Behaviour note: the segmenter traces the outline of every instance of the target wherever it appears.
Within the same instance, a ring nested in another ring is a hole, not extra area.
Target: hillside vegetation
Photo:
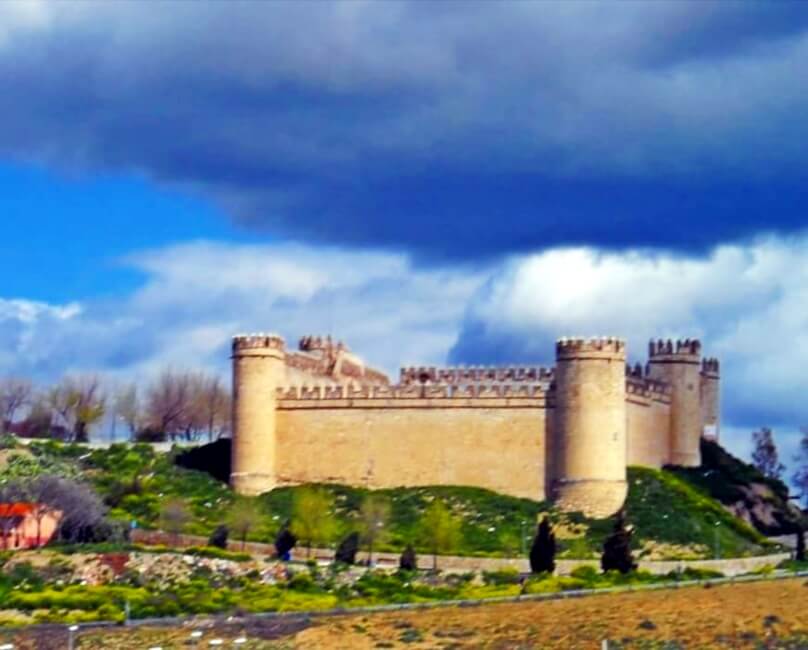
[[[701,440],[702,467],[696,468],[669,468],[670,472],[705,492],[760,531],[767,535],[779,535],[792,534],[798,524],[804,529],[808,529],[808,518],[799,508],[788,500],[789,489],[782,481],[764,476],[755,467],[736,458],[716,443],[708,440]]]
[[[114,445],[106,449],[88,449],[82,446],[49,442],[32,444],[27,455],[9,454],[6,471],[12,474],[45,470],[87,477],[105,500],[115,518],[135,523],[142,528],[159,528],[161,510],[168,500],[183,500],[192,516],[184,526],[185,533],[207,536],[218,525],[227,521],[230,509],[238,502],[253,501],[261,514],[249,534],[250,540],[271,542],[281,525],[290,518],[294,496],[302,487],[281,488],[253,499],[236,496],[226,485],[204,472],[177,467],[174,460],[182,452],[158,453],[149,445]],[[419,537],[419,521],[426,507],[437,498],[443,500],[461,521],[461,533],[450,553],[459,555],[520,556],[530,544],[537,519],[545,512],[555,523],[560,557],[579,558],[597,557],[612,520],[591,520],[579,514],[559,513],[548,503],[510,497],[479,488],[435,486],[378,490],[372,493],[389,504],[390,516],[384,537],[376,549],[399,552],[409,542],[422,552],[426,551]],[[773,546],[746,522],[728,512],[698,481],[689,479],[688,474],[642,468],[629,468],[630,489],[626,506],[629,520],[636,528],[633,543],[639,557],[650,559],[681,559],[754,555],[770,552]],[[356,529],[360,504],[371,491],[339,485],[318,486],[334,496],[337,539]]]

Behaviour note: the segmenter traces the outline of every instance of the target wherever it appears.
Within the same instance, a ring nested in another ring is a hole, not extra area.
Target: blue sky
[[[248,239],[251,235],[235,225],[207,202],[156,187],[151,183],[128,175],[72,174],[8,162],[0,166],[0,212],[3,216],[2,237],[0,241],[0,295],[7,298],[24,298],[49,302],[68,302],[72,300],[112,296],[135,289],[144,279],[143,274],[122,263],[122,257],[134,250],[169,245],[197,238],[237,241]]]
[[[67,372],[99,372],[114,378],[147,378],[165,365],[204,367],[225,373],[227,339],[236,330],[277,330],[290,338],[331,329],[374,363],[394,372],[400,364],[550,362],[553,338],[573,334],[623,334],[637,359],[650,336],[702,337],[707,352],[724,360],[724,411],[730,443],[743,452],[752,428],[773,425],[790,451],[807,416],[803,370],[808,362],[808,271],[803,270],[808,244],[808,6],[798,2],[331,2],[175,2],[159,13],[141,2],[31,2],[0,5],[0,127],[0,372],[51,380]]]

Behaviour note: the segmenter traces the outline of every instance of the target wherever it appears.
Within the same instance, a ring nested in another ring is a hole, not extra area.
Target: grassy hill
[[[226,485],[204,472],[179,467],[174,463],[179,452],[157,453],[148,445],[114,445],[110,448],[90,450],[81,446],[46,442],[31,445],[28,456],[8,455],[6,471],[10,474],[38,471],[38,467],[87,477],[109,505],[112,516],[149,528],[158,527],[162,505],[170,499],[182,499],[193,516],[184,529],[189,534],[208,535],[215,526],[226,521],[229,509],[238,501],[253,501],[263,514],[248,537],[256,541],[272,541],[280,525],[289,518],[295,493],[302,488],[281,488],[253,499],[236,496]],[[438,486],[379,490],[373,493],[389,503],[391,515],[387,538],[378,548],[397,551],[411,541],[419,548],[418,522],[422,512],[433,499],[443,499],[462,522],[461,534],[453,553],[465,555],[515,556],[529,546],[537,518],[545,512],[555,523],[561,557],[596,557],[612,525],[611,519],[593,520],[578,514],[559,513],[548,503],[510,497],[479,488]],[[751,526],[726,510],[699,481],[689,479],[687,474],[643,468],[629,468],[628,519],[635,527],[634,545],[640,555],[652,559],[682,559],[703,557],[756,555],[772,551],[772,546]],[[369,490],[326,484],[320,487],[335,496],[335,513],[341,536],[356,528],[359,507]]]

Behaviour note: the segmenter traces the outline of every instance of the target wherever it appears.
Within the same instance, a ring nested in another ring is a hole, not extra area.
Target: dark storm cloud
[[[275,235],[332,243],[403,248],[425,256],[470,258],[569,243],[586,243],[615,248],[645,246],[691,251],[763,231],[795,231],[808,222],[804,142],[808,133],[808,11],[802,3],[216,3],[117,3],[5,4],[0,13],[0,149],[6,159],[39,161],[62,168],[136,173],[209,196],[243,224]]]

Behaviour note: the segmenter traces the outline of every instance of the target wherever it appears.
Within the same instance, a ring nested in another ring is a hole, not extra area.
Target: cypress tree
[[[556,547],[555,536],[552,530],[548,517],[544,516],[539,525],[531,547],[529,558],[532,573],[540,573],[542,572],[553,573],[555,569],[555,559]]]
[[[804,531],[801,525],[798,524],[796,535],[796,541],[795,560],[801,562],[806,562],[806,555],[805,540]]]
[[[417,557],[412,545],[409,543],[400,556],[399,566],[400,570],[413,571],[417,570]]]
[[[617,514],[613,531],[605,541],[603,547],[603,553],[601,559],[601,565],[604,572],[616,570],[624,574],[628,573],[637,568],[636,564],[633,559],[630,546],[633,526],[626,526],[624,513],[622,509]]]

